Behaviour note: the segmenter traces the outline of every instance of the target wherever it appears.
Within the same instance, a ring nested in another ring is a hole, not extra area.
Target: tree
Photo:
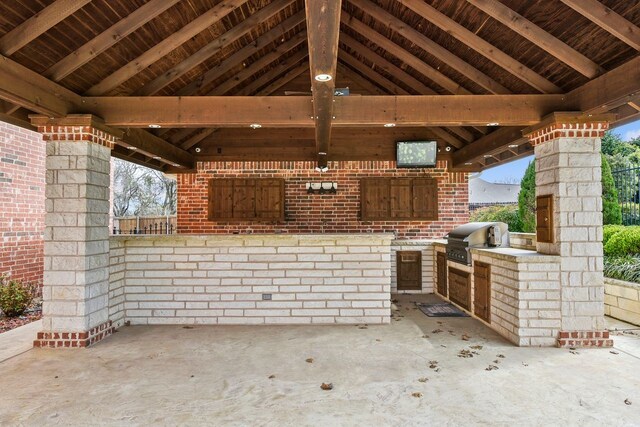
[[[522,180],[520,192],[518,196],[518,210],[522,231],[530,233],[535,232],[536,226],[535,210],[536,210],[535,177],[535,162],[533,161],[529,163]]]
[[[175,214],[177,201],[176,188],[176,181],[168,178],[160,172],[122,160],[114,159],[114,200],[113,213],[115,217],[122,217],[132,215],[140,216],[159,215],[168,215]]]
[[[620,204],[618,198],[618,194],[608,161],[604,153],[602,156],[602,189],[603,211],[603,224],[622,224],[622,216]]]

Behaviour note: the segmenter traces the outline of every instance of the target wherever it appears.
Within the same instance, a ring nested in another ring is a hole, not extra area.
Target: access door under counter
[[[396,251],[397,263],[397,291],[422,290],[422,253],[419,251]]]
[[[489,264],[478,262],[474,262],[474,314],[479,318],[490,324],[491,300],[491,268]]]
[[[447,280],[447,258],[446,253],[442,252],[437,252],[436,259],[436,267],[437,293],[442,296],[446,298],[448,297]]]
[[[471,277],[470,273],[455,268],[449,267],[448,272],[449,298],[450,300],[466,310],[469,311],[471,307],[471,290],[470,281]]]

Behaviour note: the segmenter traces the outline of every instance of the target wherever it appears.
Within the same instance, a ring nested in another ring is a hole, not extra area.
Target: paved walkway
[[[550,348],[516,348],[471,318],[429,318],[413,308],[414,296],[403,296],[396,313],[401,316],[389,326],[370,326],[363,330],[355,326],[275,327],[196,327],[188,329],[179,326],[127,327],[93,348],[82,350],[33,350],[0,363],[0,425],[195,425],[336,426],[486,425],[498,426],[529,425],[640,425],[640,336],[632,335],[615,336],[617,349],[571,350]],[[473,357],[458,357],[461,350],[474,351]],[[334,384],[331,391],[320,390],[322,382]]]
[[[12,357],[16,356],[32,349],[33,347],[33,342],[38,332],[42,330],[42,320],[39,320],[0,334],[0,363]]]

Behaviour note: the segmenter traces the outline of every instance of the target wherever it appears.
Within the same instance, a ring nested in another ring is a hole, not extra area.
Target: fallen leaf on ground
[[[333,384],[331,383],[322,383],[320,387],[321,387],[322,390],[332,390],[333,388]]]
[[[498,364],[499,364],[499,359],[498,361],[497,359],[493,361],[493,363]]]
[[[470,348],[477,350],[482,350],[483,348],[483,346],[481,345],[473,345],[475,346],[470,346]]]
[[[505,356],[501,354],[499,354],[495,357],[501,358],[505,358]]]
[[[421,398],[423,396],[422,393],[418,392],[414,392],[413,394],[412,392],[412,396],[416,398]]]
[[[273,379],[277,376],[274,375],[271,375],[267,378],[272,379]]]
[[[306,361],[308,363],[313,363],[314,361],[314,359],[312,358],[307,358]]]
[[[423,335],[422,338],[426,338],[424,339],[430,338],[429,335]]]
[[[624,403],[627,405],[631,405],[632,403],[629,399],[625,399]]]
[[[445,348],[448,346],[441,344],[441,347]]]
[[[377,342],[381,342],[381,339],[376,339]]]
[[[464,349],[462,351],[461,349],[457,356],[463,358],[472,358],[473,356],[472,352],[468,350]]]
[[[441,325],[445,322],[439,321],[436,322],[440,325]]]
[[[359,326],[358,329],[367,329],[369,328],[365,325],[366,326]]]
[[[573,354],[578,355],[579,353],[578,351],[570,350],[570,353]]]
[[[424,383],[428,381],[428,378],[424,377],[420,378],[419,377],[418,381]]]
[[[394,303],[398,303],[398,300],[396,299],[392,299],[392,301],[390,302]]]
[[[611,350],[610,353],[612,354],[617,355],[620,354],[616,351]]]
[[[194,327],[192,326],[183,326],[183,329],[194,329]]]
[[[466,334],[463,334],[462,336],[462,340],[467,341],[471,338],[471,337]]]
[[[429,368],[433,369],[437,368],[438,361],[430,361],[429,364]]]
[[[436,334],[444,332],[440,329],[436,329],[431,332],[435,334]]]
[[[486,368],[485,369],[486,371],[490,371],[500,369],[496,366],[494,365],[490,365]]]
[[[522,365],[526,367],[529,366],[527,363],[523,362],[522,361]]]

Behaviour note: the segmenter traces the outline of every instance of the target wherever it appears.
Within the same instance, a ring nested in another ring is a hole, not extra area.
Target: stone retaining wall
[[[390,245],[393,234],[367,234],[361,235],[271,235],[193,236],[116,236],[111,238],[111,266],[112,276],[110,292],[114,298],[124,298],[122,311],[118,302],[112,302],[110,314],[114,323],[123,319],[133,324],[263,324],[358,323],[381,324],[390,322]]]
[[[640,326],[640,284],[613,279],[605,278],[605,314],[614,318]]]

